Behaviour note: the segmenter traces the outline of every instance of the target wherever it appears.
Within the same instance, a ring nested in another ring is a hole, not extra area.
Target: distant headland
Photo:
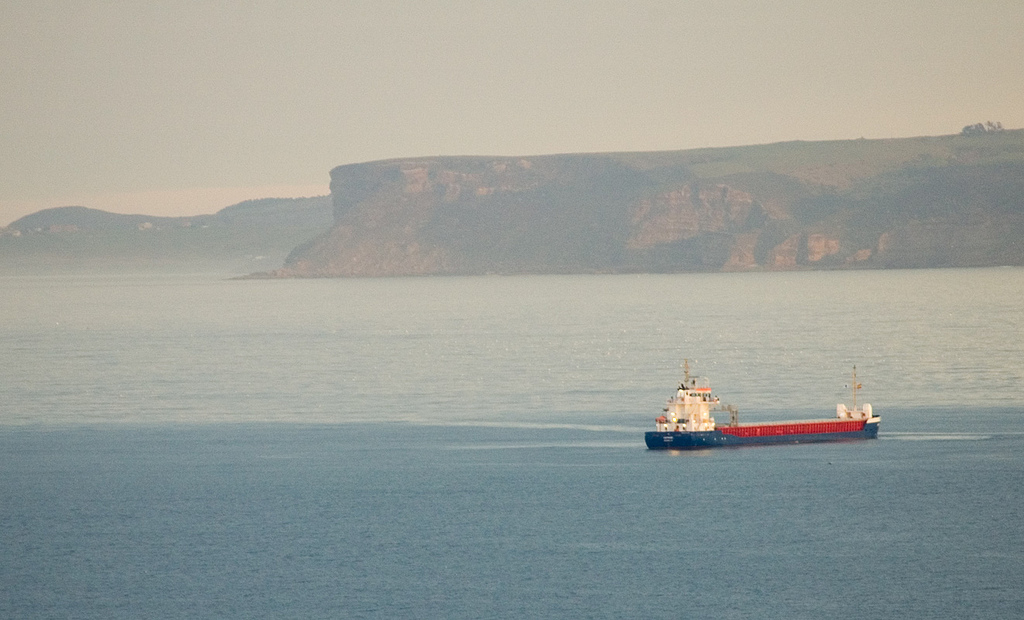
[[[277,266],[251,262],[254,277],[279,278],[464,274],[609,273],[956,267],[1024,265],[1024,131],[978,124],[956,135],[899,139],[802,142],[678,151],[506,157],[433,157],[400,159],[341,166],[331,170],[331,197],[245,202],[210,216],[174,219],[116,215],[93,210],[51,209],[27,216],[0,230],[0,259],[53,260],[54,254],[101,256],[112,265],[144,258],[171,261],[192,257],[274,256]]]

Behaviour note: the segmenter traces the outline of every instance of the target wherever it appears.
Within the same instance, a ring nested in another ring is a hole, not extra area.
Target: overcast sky
[[[548,153],[664,150],[801,140],[899,137],[956,133],[966,124],[989,120],[1024,128],[1024,0],[893,0],[653,1],[480,0],[221,2],[169,1],[105,2],[0,0],[0,226],[41,208],[77,204],[114,211],[160,215],[208,213],[246,198],[327,194],[330,168],[341,164],[424,155],[531,155]]]

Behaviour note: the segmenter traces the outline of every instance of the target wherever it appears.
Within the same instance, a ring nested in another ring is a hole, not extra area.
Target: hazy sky
[[[663,150],[785,141],[953,134],[966,124],[992,119],[1012,128],[1024,127],[1024,0],[891,0],[655,1],[476,0],[222,2],[0,0],[0,226],[37,209],[71,204],[156,215],[208,213],[248,197],[326,194],[329,169],[342,164],[406,156]]]

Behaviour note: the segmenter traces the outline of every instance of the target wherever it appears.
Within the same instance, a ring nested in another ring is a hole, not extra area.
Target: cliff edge
[[[326,277],[448,274],[651,272],[938,267],[1024,265],[1024,130],[905,139],[783,143],[767,145],[668,152],[560,155],[529,157],[442,157],[402,159],[340,166],[330,172],[334,222],[332,229],[295,249],[270,277]]]

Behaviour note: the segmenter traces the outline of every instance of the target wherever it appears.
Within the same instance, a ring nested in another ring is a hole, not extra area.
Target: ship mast
[[[853,369],[853,379],[852,383],[853,399],[853,410],[856,411],[857,409],[857,390],[860,386],[857,382],[856,371],[856,367],[854,364]]]
[[[689,386],[690,378],[690,372],[689,368],[688,359],[684,359],[684,386]]]

